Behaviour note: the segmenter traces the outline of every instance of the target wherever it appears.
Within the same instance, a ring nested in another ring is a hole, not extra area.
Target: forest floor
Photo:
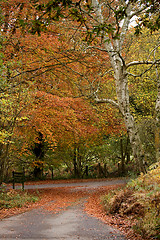
[[[119,179],[109,180],[100,179],[102,180],[85,180],[81,181],[77,180],[71,181],[54,181],[32,182],[25,184],[26,189],[29,185],[31,189],[25,190],[31,193],[37,194],[40,198],[39,202],[26,204],[25,206],[20,208],[2,209],[0,211],[0,217],[2,221],[0,221],[0,239],[14,239],[12,237],[20,239],[31,239],[34,231],[34,238],[41,239],[51,239],[51,236],[55,236],[52,239],[103,239],[136,240],[141,240],[142,238],[134,233],[132,229],[133,223],[135,222],[128,218],[121,218],[117,215],[112,216],[110,215],[106,215],[102,205],[101,204],[101,197],[109,191],[116,188],[123,187],[125,184],[125,180]],[[45,235],[39,235],[42,229],[44,231]],[[53,232],[53,222],[56,227]]]

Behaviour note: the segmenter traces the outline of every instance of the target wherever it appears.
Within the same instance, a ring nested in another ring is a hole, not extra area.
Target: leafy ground
[[[82,191],[80,186],[78,187],[67,187],[49,188],[38,190],[25,190],[24,192],[20,190],[13,190],[13,189],[6,191],[5,195],[6,195],[5,199],[6,201],[10,200],[8,196],[15,196],[15,201],[17,198],[17,206],[7,207],[7,205],[1,205],[0,210],[0,219],[16,214],[41,206],[46,205],[47,202],[47,208],[49,211],[58,212],[62,210],[83,198],[87,198],[91,195],[96,191],[97,193],[101,192],[101,188],[97,189],[98,188],[87,191],[84,187]],[[93,180],[61,180],[53,181],[47,180],[49,181],[28,182],[24,184],[27,185],[36,185],[54,183],[69,183],[93,181],[104,181],[104,179],[99,180],[99,179],[95,180],[91,179]],[[20,197],[18,196],[26,196],[26,198],[21,205],[19,204],[18,200]],[[115,186],[106,187],[108,191],[108,189],[114,189],[118,187],[118,185],[117,185]],[[32,197],[34,199],[39,198],[39,200],[37,201],[32,201]],[[30,195],[30,199],[28,198]],[[10,186],[10,183],[9,185],[6,186]],[[54,200],[54,205],[53,203]]]
[[[147,174],[142,174],[136,179],[129,182],[124,189],[114,191],[110,191],[108,194],[103,197],[103,203],[105,211],[110,216],[115,216],[117,215],[120,219],[124,218],[130,220],[131,224],[133,227],[134,231],[142,235],[144,239],[160,239],[160,163],[155,169],[151,167]]]
[[[1,219],[12,215],[17,214],[36,208],[43,206],[47,211],[55,213],[63,211],[73,204],[78,203],[83,200],[84,202],[84,210],[89,214],[95,217],[100,219],[107,224],[119,229],[126,235],[128,239],[133,240],[137,240],[146,239],[135,233],[132,227],[137,221],[137,220],[127,215],[121,215],[115,212],[113,216],[112,213],[106,214],[106,209],[104,208],[104,204],[102,204],[102,197],[104,202],[104,196],[108,193],[115,192],[117,188],[122,189],[123,185],[108,186],[96,188],[90,188],[90,189],[83,187],[84,188],[78,187],[64,187],[58,188],[42,189],[37,192],[36,190],[25,190],[25,194],[28,194],[31,198],[36,199],[38,196],[39,200],[37,201],[26,201],[23,206],[14,207],[10,208],[4,207],[0,209],[0,217]],[[19,194],[24,194],[21,190],[11,190],[7,193],[13,192]],[[43,182],[34,182],[35,185],[45,183]],[[78,182],[78,180],[75,180],[71,182]],[[57,181],[63,183],[66,181]],[[47,184],[51,181],[44,182]],[[33,183],[27,183],[32,185]]]

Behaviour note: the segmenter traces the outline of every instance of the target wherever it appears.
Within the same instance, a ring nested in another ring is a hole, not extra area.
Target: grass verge
[[[39,199],[38,194],[32,194],[26,191],[19,190],[15,190],[11,189],[12,190],[6,190],[5,187],[2,186],[1,190],[0,188],[0,209],[4,209],[15,208],[15,207],[19,208],[24,206],[29,203],[37,202]]]

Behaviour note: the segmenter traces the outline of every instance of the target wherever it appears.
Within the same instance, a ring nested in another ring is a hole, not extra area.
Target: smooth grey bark
[[[110,61],[114,74],[115,83],[116,87],[117,103],[113,104],[116,106],[117,105],[123,117],[125,124],[129,137],[134,158],[136,160],[139,171],[145,172],[144,159],[144,154],[142,145],[137,127],[133,116],[130,111],[129,97],[128,82],[128,76],[127,67],[130,67],[130,65],[127,66],[123,57],[122,56],[122,52],[124,40],[128,30],[131,18],[135,15],[141,13],[140,9],[136,12],[134,12],[134,8],[132,4],[128,4],[126,7],[126,16],[124,17],[119,36],[119,38],[110,40],[108,35],[106,32],[103,38],[103,47],[108,53]],[[105,23],[105,18],[102,11],[101,5],[98,0],[92,0],[92,5],[94,9],[94,13],[96,14],[97,18],[97,24],[101,24]],[[138,65],[138,63],[143,64],[137,61],[132,63],[132,65]],[[96,101],[102,102],[96,95]],[[103,102],[109,102],[109,100],[103,100]],[[142,12],[145,8],[143,6]],[[151,62],[146,64],[153,64]],[[125,0],[124,3],[125,5]]]
[[[156,68],[157,80],[157,97],[155,109],[156,111],[156,125],[155,140],[156,156],[157,163],[158,162],[160,162],[160,81],[159,76],[158,67]]]
[[[127,73],[124,65],[121,65],[121,61],[117,56],[117,60],[113,63],[118,66],[116,66],[115,77],[117,99],[120,111],[121,111],[129,137],[131,145],[134,158],[136,160],[139,170],[145,172],[145,169],[143,165],[143,161],[144,155],[142,145],[139,134],[138,129],[135,122],[134,118],[131,113],[130,110],[129,100],[128,81]]]

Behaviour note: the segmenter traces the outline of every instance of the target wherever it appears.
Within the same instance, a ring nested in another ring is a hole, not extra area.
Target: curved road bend
[[[45,240],[49,239],[58,240],[126,240],[123,234],[119,231],[111,227],[99,220],[91,216],[87,215],[83,209],[84,204],[85,200],[83,200],[77,205],[72,206],[68,208],[68,209],[57,214],[53,214],[44,209],[43,206],[33,210],[18,215],[3,219],[0,223],[0,239],[3,240],[7,239],[8,240],[18,239],[19,240],[25,239],[26,240]],[[34,186],[28,185],[24,186],[29,189],[30,188],[38,188],[72,186],[81,186],[87,188],[97,188],[100,186],[108,186],[108,185],[124,183],[124,181],[120,180],[113,180],[113,181],[78,183],[58,184],[40,185]]]

